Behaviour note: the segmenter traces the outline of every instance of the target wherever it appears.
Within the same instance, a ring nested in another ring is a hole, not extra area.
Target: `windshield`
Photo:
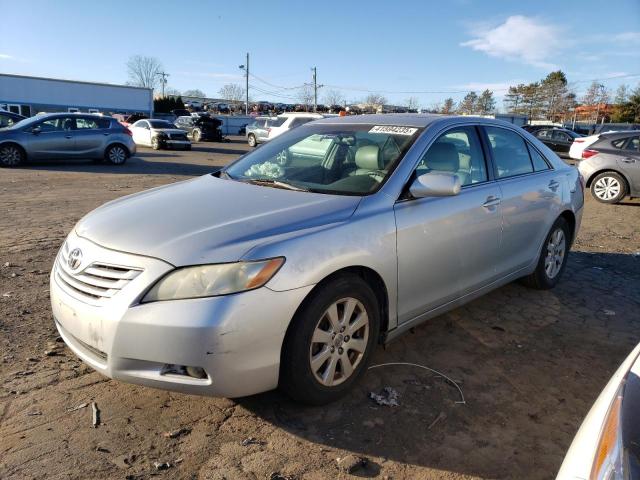
[[[167,121],[159,120],[151,120],[150,123],[152,128],[157,129],[168,129],[168,128],[172,129],[176,128],[175,125]]]
[[[351,124],[309,124],[276,138],[236,161],[223,171],[234,180],[264,184],[281,188],[285,186],[322,193],[349,195],[365,195],[377,191],[418,136],[422,129],[412,127]]]

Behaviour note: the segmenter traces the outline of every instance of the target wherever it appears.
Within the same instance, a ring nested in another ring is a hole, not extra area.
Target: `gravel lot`
[[[353,475],[377,478],[517,478],[552,479],[582,419],[611,374],[638,341],[640,321],[640,200],[613,207],[596,203],[588,196],[583,225],[561,284],[552,291],[538,292],[513,283],[420,327],[375,354],[373,363],[411,362],[435,368],[459,382],[467,402],[459,405],[459,392],[440,377],[413,367],[384,367],[372,370],[348,397],[330,406],[315,408],[298,407],[276,391],[236,401],[188,396],[109,381],[85,366],[58,341],[49,306],[48,279],[54,256],[68,231],[80,217],[106,201],[141,190],[207,173],[214,166],[226,164],[248,149],[238,138],[227,144],[200,143],[191,153],[142,150],[122,168],[87,162],[37,164],[0,172],[0,478],[132,478],[267,479],[276,471],[284,478],[307,479],[354,478],[338,469],[337,459],[353,453],[369,461]],[[380,407],[367,397],[370,391],[380,392],[387,385],[400,392],[399,407]],[[101,425],[93,429],[90,405],[95,401],[101,413]],[[167,470],[157,470],[153,462],[169,463]]]

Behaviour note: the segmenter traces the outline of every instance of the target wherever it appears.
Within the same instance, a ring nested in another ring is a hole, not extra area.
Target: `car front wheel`
[[[320,405],[334,401],[344,395],[365,371],[376,343],[380,323],[379,304],[373,291],[360,277],[351,274],[340,276],[320,286],[302,305],[296,315],[286,337],[282,357],[280,387],[293,399],[307,404]]]
[[[192,134],[193,143],[194,142],[199,142],[201,138],[201,134],[200,130],[196,129],[195,129]]]
[[[248,137],[248,145],[252,147],[256,147],[257,143],[255,135],[251,134],[249,134]]]
[[[19,165],[24,162],[25,156],[24,151],[19,147],[15,145],[2,145],[0,148],[0,166],[5,167],[15,167]]]
[[[612,204],[620,202],[626,195],[627,186],[624,178],[619,174],[615,172],[603,172],[595,177],[591,184],[591,192],[595,199],[600,202]]]
[[[160,148],[160,143],[158,138],[157,137],[153,137],[151,141],[151,145],[152,149],[157,150],[161,149]]]

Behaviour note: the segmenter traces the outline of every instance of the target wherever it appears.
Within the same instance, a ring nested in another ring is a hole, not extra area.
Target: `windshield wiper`
[[[301,191],[308,192],[309,190],[305,188],[299,187],[282,181],[270,179],[253,179],[251,180],[246,180],[247,184],[248,183],[259,185],[271,186],[277,188],[290,189],[288,190]]]

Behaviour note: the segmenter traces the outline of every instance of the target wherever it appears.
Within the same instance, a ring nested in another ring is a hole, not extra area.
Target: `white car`
[[[635,348],[615,373],[599,396],[586,417],[574,439],[555,480],[584,480],[588,479],[601,480],[637,480],[640,469],[640,387],[640,343]]]
[[[277,121],[284,119],[284,121],[278,121],[274,123],[267,128],[267,136],[260,141],[269,141],[285,132],[312,121],[324,118],[323,115],[314,113],[284,113],[276,117]]]
[[[137,146],[149,146],[156,150],[163,148],[180,148],[190,150],[192,145],[185,132],[166,120],[152,119],[143,119],[137,121],[129,127],[132,133],[133,139]]]
[[[575,138],[570,146],[569,155],[570,158],[576,160],[582,160],[582,152],[595,142],[599,140],[601,134],[589,135],[591,136],[581,137]]]

